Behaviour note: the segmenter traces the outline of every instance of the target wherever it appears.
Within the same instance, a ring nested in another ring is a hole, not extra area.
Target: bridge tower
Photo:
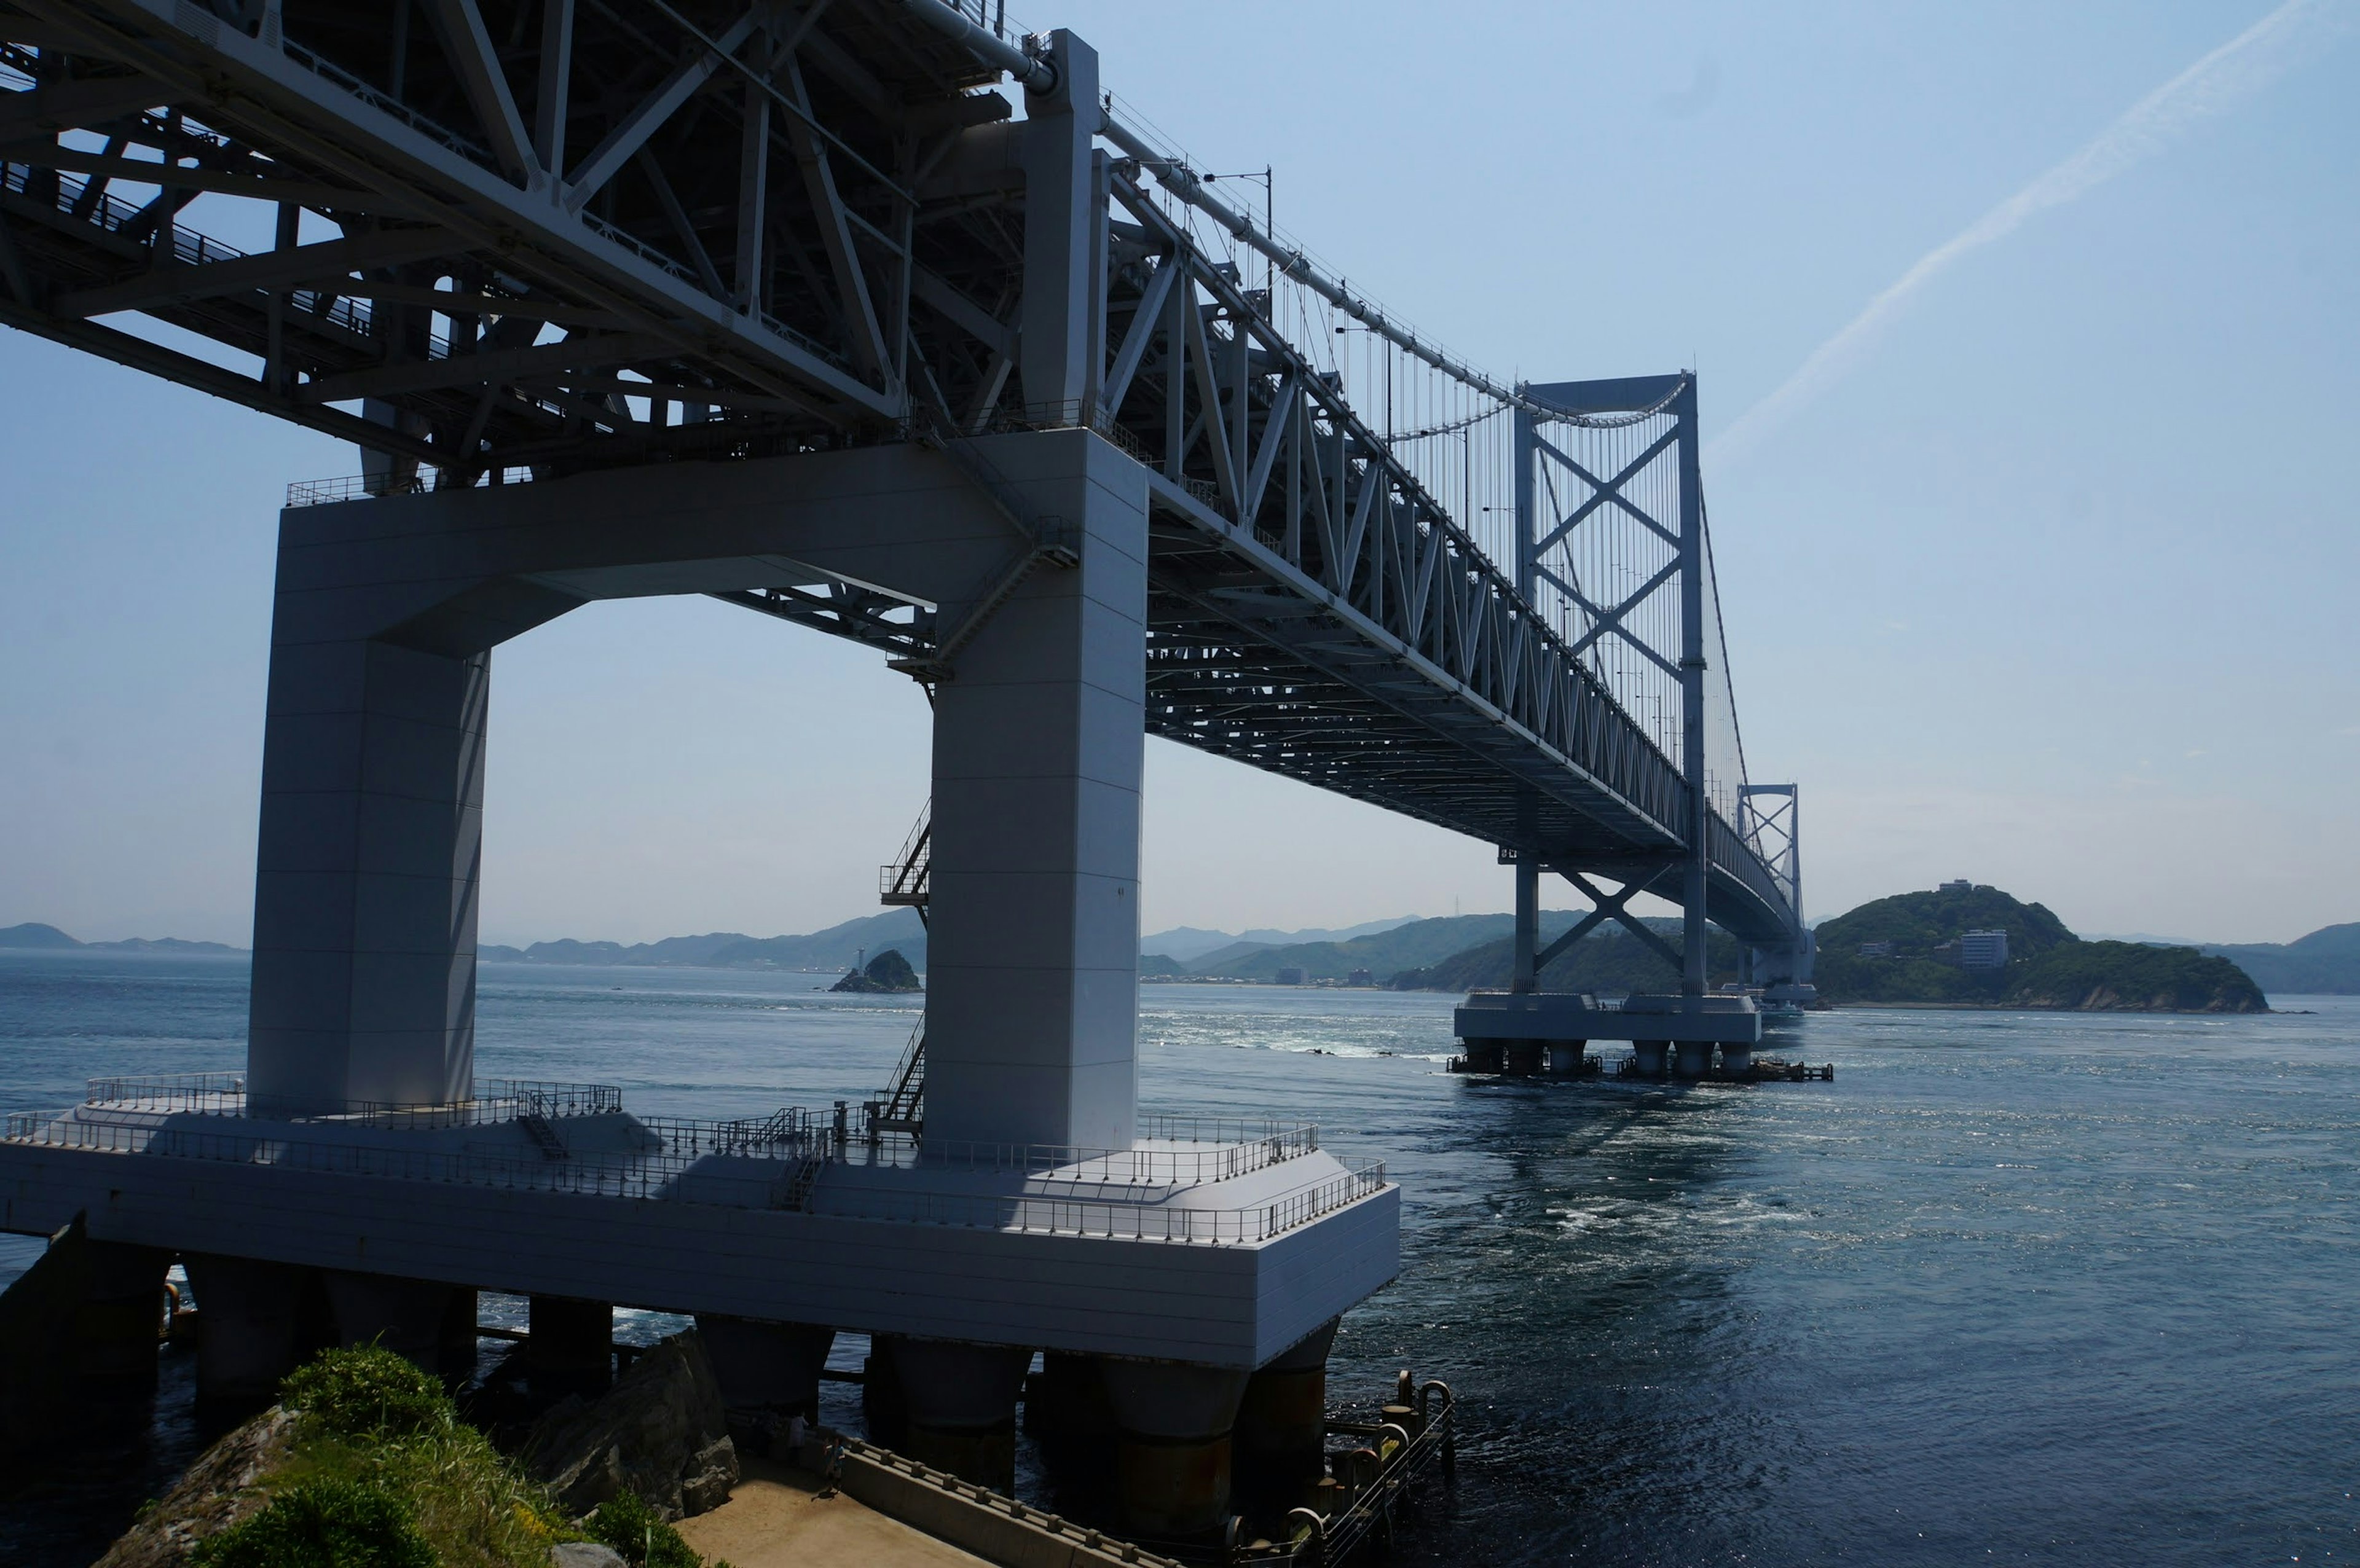
[[[1681,789],[1674,824],[1652,854],[1635,857],[1625,844],[1601,854],[1579,822],[1547,822],[1534,791],[1519,800],[1515,842],[1500,846],[1515,875],[1512,975],[1506,999],[1478,996],[1459,1015],[1471,1071],[1575,1071],[1589,1039],[1633,1039],[1644,1070],[1669,1063],[1690,1078],[1709,1073],[1716,1047],[1729,1069],[1743,1069],[1759,1035],[1759,1017],[1747,998],[1710,996],[1708,928],[1720,841],[1760,851],[1750,827],[1754,787],[1745,784],[1713,582],[1701,477],[1696,376],[1685,372],[1668,376],[1522,386],[1514,417],[1514,561],[1518,590],[1675,763]],[[1657,953],[1679,976],[1677,997],[1635,997],[1612,1015],[1579,997],[1543,996],[1538,977],[1550,962],[1609,919]],[[1543,873],[1560,873],[1591,900],[1591,914],[1544,948],[1539,938]],[[1627,907],[1642,892],[1673,900],[1683,912],[1678,945],[1668,943]],[[1784,786],[1786,822],[1792,823],[1793,787]],[[1620,884],[1610,894],[1592,877]]]

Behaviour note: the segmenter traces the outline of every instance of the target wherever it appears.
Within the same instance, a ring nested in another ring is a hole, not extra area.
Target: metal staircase
[[[900,1060],[889,1087],[871,1105],[872,1113],[869,1122],[872,1137],[886,1132],[902,1132],[916,1137],[923,1130],[924,1061],[923,1022],[914,1030]]]
[[[929,896],[931,801],[927,802],[896,860],[880,867],[880,903],[887,906],[914,907],[923,923],[926,919]]]
[[[547,1117],[536,1112],[526,1112],[518,1117],[519,1124],[546,1160],[561,1160],[568,1159],[570,1151],[559,1134]]]
[[[884,1132],[901,1132],[916,1137],[923,1128],[924,1051],[923,1020],[907,1043],[889,1086],[869,1105],[869,1132],[872,1142]],[[895,861],[880,867],[880,902],[885,905],[914,908],[923,924],[928,911],[931,833],[931,800],[923,809]]]

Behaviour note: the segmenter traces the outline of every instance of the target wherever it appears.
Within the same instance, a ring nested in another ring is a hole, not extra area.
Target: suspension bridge
[[[936,709],[932,818],[886,888],[929,909],[925,1157],[857,1175],[858,1138],[796,1145],[780,1235],[835,1205],[873,1225],[913,1218],[954,1150],[1021,1189],[1046,1157],[1188,1146],[1140,1122],[1134,1083],[1141,736],[1153,734],[1493,844],[1517,880],[1516,996],[1535,992],[1540,877],[1563,875],[1636,933],[1683,975],[1653,1034],[1742,1049],[1759,1034],[1750,1004],[1706,996],[1706,921],[1740,938],[1756,982],[1807,978],[1794,789],[1747,776],[1705,506],[1693,374],[1513,386],[1491,377],[1349,288],[1299,242],[1218,198],[1200,167],[1104,85],[1096,52],[1070,33],[1022,34],[975,0],[0,0],[0,322],[354,443],[359,474],[291,485],[280,523],[247,1070],[230,1103],[162,1095],[148,1111],[343,1127],[339,1116],[473,1105],[475,917],[490,649],[596,598],[690,593],[868,645],[926,686]],[[1173,1205],[1267,1218],[1205,1223],[1273,1270],[1287,1247],[1328,1261],[1260,1292],[1252,1271],[1126,1285],[1131,1328],[1076,1327],[1076,1265],[1033,1260],[978,1306],[966,1259],[925,1254],[936,1288],[830,1267],[781,1298],[715,1286],[661,1250],[617,1240],[595,1279],[519,1245],[454,1253],[430,1222],[370,1253],[388,1277],[665,1305],[711,1315],[1241,1369],[1265,1367],[1391,1274],[1394,1188],[1339,1166],[1311,1139],[1162,1181],[1162,1223],[1094,1219],[1068,1238],[1099,1247],[1175,1238]],[[290,1266],[350,1267],[335,1222],[229,1235],[159,1188],[122,1206],[120,1240]],[[75,1143],[49,1122],[0,1148],[13,1228],[47,1227],[122,1172],[123,1140]],[[1680,906],[1685,941],[1668,944],[1628,909],[1642,892]],[[255,1204],[252,1158],[208,1194],[229,1214]],[[889,1136],[913,1137],[906,1062]],[[1508,1040],[1574,1027],[1528,1015]]]

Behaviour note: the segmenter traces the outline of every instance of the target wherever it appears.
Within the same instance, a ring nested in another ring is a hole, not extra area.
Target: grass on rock
[[[391,1351],[372,1346],[326,1352],[285,1379],[280,1402],[301,1418],[286,1462],[259,1481],[271,1500],[264,1508],[197,1546],[191,1568],[547,1568],[552,1544],[593,1539],[613,1547],[637,1568],[705,1568],[704,1562],[642,1499],[628,1494],[609,1501],[579,1524],[564,1519],[546,1492],[463,1420],[438,1380]]]

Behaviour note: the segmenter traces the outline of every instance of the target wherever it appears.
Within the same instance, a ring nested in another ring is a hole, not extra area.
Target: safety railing
[[[284,504],[286,509],[395,495],[420,495],[494,485],[529,483],[533,476],[530,467],[509,467],[468,476],[432,468],[421,468],[414,472],[348,476],[290,482]]]
[[[1195,1147],[1113,1149],[956,1140],[872,1130],[868,1141],[878,1163],[1015,1172],[1076,1185],[1192,1185],[1231,1179],[1317,1151],[1320,1148],[1317,1125],[1146,1116],[1139,1120],[1138,1137],[1146,1141],[1187,1144]]]
[[[621,1109],[621,1090],[614,1085],[502,1079],[476,1081],[467,1100],[446,1105],[399,1102],[349,1102],[341,1111],[290,1116],[279,1119],[296,1122],[333,1121],[423,1127],[476,1125],[508,1121],[526,1116],[557,1118],[610,1114]],[[244,1073],[197,1073],[181,1074],[121,1075],[86,1080],[86,1105],[128,1110],[235,1116],[268,1109],[265,1105],[250,1104]]]
[[[1219,1208],[1032,1194],[990,1195],[890,1188],[839,1189],[825,1195],[815,1208],[826,1216],[1052,1235],[1210,1245],[1251,1244],[1271,1239],[1381,1191],[1386,1184],[1386,1168],[1381,1161],[1348,1162],[1346,1172],[1274,1197],[1257,1206]]]
[[[236,1114],[244,1108],[245,1075],[232,1073],[199,1073],[185,1074],[101,1077],[86,1080],[86,1102],[95,1105],[129,1104],[144,1110]]]
[[[786,1149],[800,1150],[823,1138],[807,1109],[787,1106],[766,1117],[719,1121],[661,1116],[637,1118],[640,1126],[652,1135],[665,1152],[694,1156],[709,1154],[742,1155],[755,1151]]]
[[[540,1151],[470,1146],[458,1149],[337,1142],[178,1125],[160,1127],[85,1122],[27,1112],[7,1117],[8,1139],[56,1148],[261,1167],[318,1174],[748,1208],[814,1209],[833,1217],[1093,1237],[1211,1245],[1250,1244],[1272,1238],[1382,1190],[1387,1179],[1382,1162],[1348,1162],[1345,1172],[1246,1207],[1215,1208],[1040,1194],[983,1195],[903,1188],[841,1188],[822,1197],[820,1163],[828,1147],[806,1126],[807,1145],[741,1143],[724,1148],[691,1147],[678,1122],[661,1150],[548,1159]]]

